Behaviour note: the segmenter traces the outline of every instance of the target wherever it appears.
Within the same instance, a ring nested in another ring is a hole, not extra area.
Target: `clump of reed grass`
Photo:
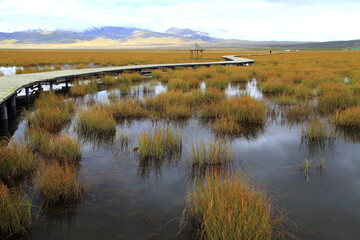
[[[142,118],[148,116],[148,115],[147,111],[142,107],[143,103],[137,98],[133,100],[129,98],[125,98],[117,102],[112,103],[110,106],[111,111],[115,119],[134,118]]]
[[[225,117],[218,119],[217,118],[213,124],[212,123],[212,128],[214,129],[216,133],[227,134],[236,135],[241,133],[244,132],[244,129],[233,117],[229,116],[230,117]]]
[[[201,104],[209,104],[214,102],[218,102],[226,98],[224,92],[216,88],[212,88],[210,87],[205,90],[206,91],[199,90],[195,90],[190,92],[189,99],[188,101],[191,106],[197,106]]]
[[[97,80],[96,77],[94,77],[90,79],[88,83],[82,83],[79,81],[75,81],[73,85],[70,90],[70,92],[72,95],[73,96],[83,96],[83,95],[96,93],[98,90]]]
[[[182,136],[179,130],[173,130],[167,127],[168,128],[156,128],[153,132],[144,130],[139,134],[138,139],[139,147],[138,152],[141,159],[149,159],[160,160],[171,156],[175,153],[180,153],[182,148]]]
[[[183,80],[179,78],[173,78],[175,79],[171,79],[168,81],[168,85],[167,85],[169,90],[182,90],[183,92],[187,92],[189,89],[189,84],[188,82]]]
[[[120,80],[119,78],[118,82],[123,83],[134,83],[142,81],[142,79],[141,75],[137,72],[132,72],[134,73],[124,73],[120,75],[118,77],[120,76]]]
[[[88,109],[81,110],[78,115],[77,124],[79,128],[83,133],[92,134],[100,134],[111,135],[115,134],[116,127],[116,123],[112,115],[112,111],[108,107],[100,106],[95,106],[97,107],[92,107]]]
[[[84,96],[86,94],[85,91],[85,85],[81,85],[77,83],[75,83],[70,89],[70,91],[71,95],[76,97],[77,96]]]
[[[197,166],[199,167],[206,168],[210,166],[225,166],[231,161],[233,157],[232,155],[232,151],[231,147],[229,143],[223,140],[219,139],[217,140],[211,139],[207,145],[203,140],[196,143],[192,142],[192,150],[190,158],[193,166]]]
[[[0,143],[0,179],[5,180],[3,181],[10,180],[16,178],[23,177],[28,174],[34,171],[38,165],[39,162],[37,157],[33,155],[33,154],[23,143],[13,140],[8,143],[2,140]]]
[[[170,80],[170,74],[168,72],[164,72],[162,69],[159,69],[152,71],[152,76],[153,78],[162,82],[168,82],[169,78]]]
[[[360,107],[355,106],[357,107],[352,107],[348,108],[343,111],[336,111],[334,118],[335,122],[336,125],[341,127],[348,128],[360,128]]]
[[[105,75],[101,77],[101,79],[102,83],[108,86],[116,85],[118,82],[116,77],[111,75]]]
[[[180,104],[178,105],[172,105],[166,106],[165,110],[161,115],[161,117],[173,120],[187,119],[191,117],[192,115],[192,110],[189,105],[184,104]]]
[[[231,72],[230,77],[229,79],[231,83],[247,83],[250,78],[250,77],[247,72],[243,71],[233,71],[235,72]]]
[[[218,103],[214,103],[207,105],[202,106],[200,111],[202,117],[211,118],[217,118],[232,117],[236,122],[241,123],[263,123],[266,118],[266,114],[264,102],[255,99],[247,96],[243,97],[229,99],[225,99]]]
[[[27,232],[27,230],[31,227],[32,223],[32,219],[31,210],[32,206],[29,197],[25,193],[21,193],[14,189],[10,189],[4,184],[0,180],[0,237],[5,239],[21,235]]]
[[[80,159],[82,154],[80,145],[76,139],[72,138],[65,134],[61,134],[53,135],[47,132],[37,128],[29,128],[25,133],[25,141],[27,146],[32,152],[37,153],[42,157],[46,159],[55,159],[62,162],[76,162]]]
[[[355,104],[349,92],[327,92],[318,97],[318,108],[320,112],[325,113],[332,113],[337,110],[342,110],[349,107],[353,106]]]
[[[281,228],[285,218],[282,214],[276,215],[271,200],[265,191],[256,186],[251,186],[249,180],[243,175],[237,174],[231,177],[222,178],[216,175],[207,175],[203,182],[198,183],[188,195],[186,200],[187,206],[183,214],[181,224],[183,228],[188,221],[191,229],[195,232],[194,238],[199,239],[284,239],[284,232]]]
[[[295,85],[291,82],[287,82],[279,79],[280,78],[275,77],[271,77],[267,79],[267,81],[261,84],[262,91],[265,93],[275,94],[292,93],[294,92]]]
[[[52,91],[42,94],[35,102],[34,104],[37,111],[33,112],[25,112],[25,118],[27,119],[29,126],[42,128],[49,131],[53,132],[57,132],[61,130],[63,126],[70,122],[73,113],[75,109],[75,105],[74,101],[69,100],[65,100],[63,96],[58,96]]]
[[[219,73],[211,78],[207,78],[205,81],[207,87],[212,87],[217,88],[222,90],[226,88],[230,80],[229,81],[229,76],[227,74]]]
[[[187,78],[187,83],[189,87],[189,89],[196,89],[200,87],[200,82],[198,78],[193,77],[188,79]]]
[[[66,163],[62,165],[55,161],[51,165],[49,164],[43,167],[39,172],[37,186],[41,195],[43,195],[47,202],[51,204],[65,203],[76,202],[81,198],[81,194],[85,191],[85,185],[78,180],[78,174],[76,168]]]
[[[312,141],[322,140],[329,139],[329,140],[334,139],[336,135],[335,128],[331,126],[328,126],[328,124],[325,120],[321,120],[315,115],[310,118],[309,122],[306,126],[302,125],[302,137]]]
[[[312,108],[307,104],[297,104],[297,105],[289,107],[285,110],[285,114],[282,116],[285,118],[289,121],[292,122],[301,122],[307,119],[308,119],[312,112]]]

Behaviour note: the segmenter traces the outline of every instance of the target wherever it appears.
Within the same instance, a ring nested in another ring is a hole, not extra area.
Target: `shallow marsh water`
[[[62,131],[79,138],[82,145],[81,175],[90,190],[87,197],[74,205],[61,208],[46,209],[42,211],[35,227],[25,239],[187,239],[179,234],[179,223],[185,204],[185,197],[191,188],[194,175],[188,161],[191,143],[202,139],[206,140],[216,137],[209,124],[195,117],[183,122],[166,122],[162,121],[155,123],[148,120],[127,120],[118,124],[115,138],[110,140],[85,138],[78,134],[75,128],[75,120]],[[229,138],[235,154],[233,170],[245,171],[253,179],[267,189],[276,200],[276,205],[286,208],[289,218],[301,227],[298,236],[303,239],[356,239],[360,234],[360,210],[358,206],[360,201],[360,157],[359,139],[355,132],[347,133],[330,142],[310,143],[301,139],[301,124],[283,124],[279,116],[276,120],[270,118],[263,129],[252,129],[251,134]],[[139,161],[138,155],[132,150],[137,144],[137,138],[139,131],[167,125],[181,130],[183,141],[182,155],[153,165]],[[264,98],[253,81],[245,86],[230,86],[225,90],[228,96],[247,94],[257,98]],[[107,103],[109,91],[104,90],[95,94],[75,99],[78,105],[83,106],[94,100]],[[166,90],[166,86],[156,83],[146,95],[156,95]],[[118,134],[125,131],[132,139],[128,146],[122,146]],[[21,120],[13,137],[22,138],[27,123]],[[310,174],[306,178],[301,165],[308,158],[311,162]],[[143,96],[142,86],[135,86],[129,91],[132,96]],[[317,166],[323,157],[326,168],[321,171]],[[41,204],[41,199],[34,195],[35,204]],[[121,90],[110,90],[123,97]]]

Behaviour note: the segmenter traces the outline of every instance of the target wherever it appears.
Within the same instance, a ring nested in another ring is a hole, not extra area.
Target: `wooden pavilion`
[[[189,50],[190,51],[190,55],[191,59],[202,59],[202,57],[204,49],[201,47],[196,43],[196,44],[192,46]]]

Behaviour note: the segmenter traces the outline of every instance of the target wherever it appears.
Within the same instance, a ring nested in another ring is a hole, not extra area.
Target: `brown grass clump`
[[[207,87],[212,87],[220,89],[222,89],[222,90],[226,88],[230,80],[228,75],[223,73],[218,73],[220,74],[215,75],[211,78],[207,78],[205,81]]]
[[[116,130],[116,123],[112,115],[112,112],[110,108],[102,106],[95,106],[85,110],[85,109],[80,111],[78,116],[77,123],[78,127],[82,133],[88,136],[91,135],[114,135]]]
[[[241,123],[263,123],[266,119],[266,114],[264,102],[246,96],[246,97],[235,98],[222,100],[221,102],[202,106],[200,112],[202,117],[211,118],[217,118],[232,117],[236,122]]]
[[[189,78],[187,81],[187,83],[189,87],[189,89],[196,89],[200,87],[200,83],[199,79],[198,79],[194,77],[193,78]]]
[[[146,130],[142,131],[138,138],[139,146],[139,154],[141,159],[148,159],[159,160],[163,159],[167,157],[171,157],[175,153],[181,152],[182,146],[182,136],[180,131],[169,129],[171,128],[156,128],[153,132],[146,131]]]
[[[126,99],[122,99],[118,102],[115,102],[110,105],[110,108],[115,119],[136,118],[140,118],[147,117],[148,115],[147,111],[144,109],[142,105],[143,105],[141,101],[137,98],[133,100],[129,98],[124,98]]]
[[[182,218],[182,227],[188,221],[195,232],[194,238],[199,239],[285,239],[281,225],[285,218],[281,215],[274,215],[274,210],[271,201],[266,192],[258,187],[251,186],[249,180],[243,175],[237,174],[231,177],[222,178],[216,175],[207,175],[204,180],[196,185],[194,189],[187,197],[187,205]]]
[[[337,111],[334,118],[335,120],[335,124],[338,126],[346,128],[352,128],[356,129],[360,128],[360,107],[356,106],[357,107],[352,107],[347,109],[343,111]]]
[[[61,162],[78,162],[80,159],[82,154],[80,145],[76,139],[64,134],[52,135],[47,132],[40,129],[28,129],[25,133],[25,140],[28,148],[32,150],[34,153],[38,153],[42,157],[49,160],[55,159]]]
[[[183,92],[187,92],[189,89],[189,84],[188,82],[183,80],[179,78],[169,79],[168,85],[167,85],[169,90],[182,90]]]
[[[335,138],[336,134],[335,129],[324,120],[319,119],[316,115],[315,115],[310,118],[310,119],[308,124],[302,127],[302,138],[307,139],[305,140],[315,141],[330,140]]]
[[[225,99],[225,95],[224,92],[216,88],[213,88],[209,87],[211,88],[206,88],[206,90],[205,91],[199,90],[195,90],[190,92],[188,101],[191,106],[198,106],[201,104],[208,104],[221,101],[221,100]]]
[[[47,202],[52,204],[61,203],[66,203],[75,202],[79,200],[81,196],[85,189],[84,185],[78,180],[77,174],[77,170],[72,166],[65,163],[62,167],[58,162],[54,161],[53,165],[46,165],[40,172],[38,178],[37,186],[40,192],[45,198]]]
[[[201,141],[196,144],[192,143],[191,161],[192,165],[203,168],[207,168],[210,166],[225,166],[233,159],[231,145],[223,140],[210,140],[208,144],[205,145],[205,141]]]
[[[54,92],[50,91],[42,94],[39,99],[36,100],[34,104],[36,109],[39,109],[32,113],[26,112],[25,115],[29,125],[32,127],[38,127],[53,132],[57,132],[61,130],[63,126],[70,122],[73,113],[75,108],[75,103],[69,100],[65,100],[63,96],[57,96]]]
[[[4,141],[0,142],[0,179],[5,181],[10,180],[16,178],[23,177],[28,174],[34,171],[38,165],[39,162],[37,157],[33,155],[31,151],[29,151],[25,145],[19,142],[13,140],[9,143]]]
[[[32,223],[31,206],[32,208],[31,202],[29,198],[25,193],[21,193],[14,189],[10,189],[0,181],[0,237],[5,239],[17,236],[17,237],[27,232],[27,230],[31,227]]]

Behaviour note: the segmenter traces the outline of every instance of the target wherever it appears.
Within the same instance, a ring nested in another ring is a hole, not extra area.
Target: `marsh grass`
[[[339,111],[338,109],[334,115],[335,124],[340,127],[347,128],[359,129],[360,127],[360,107],[351,107],[346,109],[343,111]]]
[[[24,193],[14,189],[10,189],[4,184],[0,180],[0,237],[5,239],[13,237],[18,237],[28,231],[32,224],[32,220],[31,207],[32,209],[31,201],[28,196]]]
[[[5,141],[0,141],[0,179],[4,181],[12,180],[13,179],[23,177],[34,172],[39,163],[38,159],[22,142],[18,142],[13,140],[8,143]]]
[[[200,115],[205,118],[214,118],[218,119],[226,117],[232,117],[235,122],[242,123],[255,123],[262,124],[266,119],[266,112],[264,102],[252,98],[247,96],[243,97],[229,99],[225,99],[218,103],[212,103],[208,105],[203,105],[200,110]]]
[[[291,106],[286,109],[283,113],[282,117],[289,121],[290,122],[301,122],[307,120],[312,113],[313,111],[312,107],[311,107],[307,104],[296,104],[298,105]]]
[[[54,161],[53,164],[49,164],[44,166],[40,171],[38,177],[37,186],[41,195],[43,195],[46,201],[51,204],[68,203],[75,202],[79,200],[84,192],[86,188],[82,181],[78,179],[78,174],[76,168],[71,165],[66,163],[61,165],[56,161]]]
[[[124,98],[117,102],[113,102],[110,106],[111,112],[115,119],[120,120],[118,119],[133,118],[143,118],[148,116],[148,112],[143,108],[143,103],[138,98],[132,99],[128,98]]]
[[[227,87],[230,81],[228,75],[224,73],[220,73],[210,78],[205,79],[206,86],[209,87],[217,88],[223,90]]]
[[[148,131],[144,130],[139,134],[138,139],[139,148],[138,151],[140,159],[148,159],[159,160],[170,157],[176,153],[180,154],[182,149],[182,136],[180,130],[173,130],[169,127],[165,127],[159,128],[159,127],[152,131]]]
[[[188,194],[186,202],[186,208],[183,213],[181,224],[182,228],[187,224],[189,229],[195,232],[193,239],[231,239],[235,240],[240,239],[285,239],[282,226],[285,219],[283,214],[276,215],[271,200],[266,192],[257,186],[251,186],[250,182],[245,176],[238,174],[231,177],[223,178],[208,174],[202,182],[197,183],[192,191]]]
[[[28,149],[29,149],[33,152],[38,154],[42,157],[49,160],[54,159],[61,162],[70,162],[77,163],[81,158],[81,149],[80,145],[76,139],[69,136],[65,134],[60,134],[54,135],[40,129],[36,128],[30,128],[25,131],[25,141]]]
[[[171,79],[168,81],[168,85],[167,85],[169,90],[182,90],[183,92],[187,92],[189,89],[189,83],[186,81],[182,79],[178,78],[173,78],[175,79]]]
[[[226,98],[224,92],[216,88],[212,88],[210,87],[205,90],[206,91],[198,90],[194,90],[190,92],[188,101],[191,106],[196,107],[200,105],[201,104],[209,104],[214,102],[218,102]]]
[[[33,112],[25,112],[25,117],[30,127],[38,127],[53,132],[57,132],[61,130],[66,124],[70,122],[73,113],[75,109],[75,105],[74,101],[70,100],[65,100],[64,96],[57,95],[52,91],[48,92],[44,92],[35,102],[34,105],[37,110]]]
[[[232,148],[230,144],[224,140],[219,139],[215,140],[211,138],[207,144],[202,140],[196,143],[192,142],[191,151],[190,161],[193,166],[201,167],[206,169],[210,166],[227,166],[227,164],[233,160]]]
[[[120,77],[118,80],[119,83],[134,83],[141,82],[142,80],[142,79],[141,75],[137,72],[134,72],[130,73],[124,73],[120,75],[117,76]]]
[[[310,119],[307,125],[303,125],[302,128],[302,137],[311,141],[312,141],[333,140],[336,136],[336,132],[334,127],[326,121],[318,118],[316,114],[310,118]]]
[[[95,106],[88,109],[84,109],[79,112],[77,122],[78,127],[83,134],[88,135],[97,134],[104,135],[114,135],[116,130],[116,123],[112,115],[113,114],[110,108],[103,106]]]

